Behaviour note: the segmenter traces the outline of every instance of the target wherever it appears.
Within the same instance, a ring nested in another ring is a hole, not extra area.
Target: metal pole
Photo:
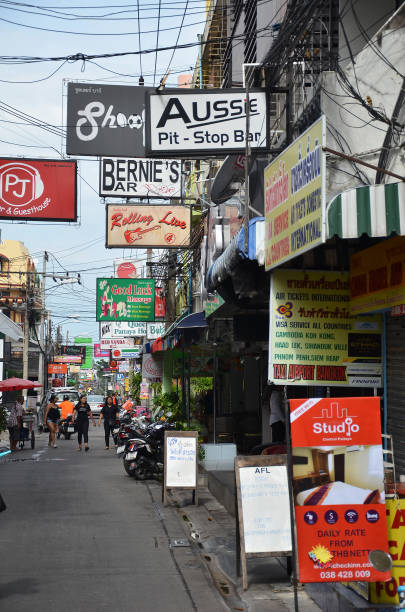
[[[387,433],[387,417],[388,395],[388,391],[387,384],[388,386],[387,369],[387,321],[386,312],[383,312],[383,331],[382,335],[383,367],[383,400],[384,404],[383,409],[383,434],[386,435]],[[386,438],[383,438],[383,445],[384,449],[387,449],[387,442]]]
[[[199,47],[199,75],[200,89],[203,89],[203,76],[202,57],[202,35],[198,34],[197,37],[200,44]]]
[[[28,380],[28,374],[29,372],[28,367],[29,345],[29,315],[30,305],[29,303],[31,295],[30,276],[28,273],[26,281],[26,297],[25,314],[24,325],[23,348],[23,378]],[[23,392],[25,407],[27,409],[27,389],[24,389]]]
[[[38,381],[44,386],[40,388],[39,396],[43,399],[45,391],[44,381],[45,363],[44,337],[45,325],[45,318],[46,314],[45,307],[45,294],[46,272],[46,264],[48,259],[48,255],[45,250],[43,257],[42,275],[41,294],[41,308],[40,331],[40,351],[39,358]]]
[[[291,533],[292,555],[292,578],[294,594],[294,608],[295,612],[299,611],[298,602],[298,578],[297,573],[296,550],[295,525],[294,506],[294,497],[292,488],[293,476],[293,471],[292,450],[291,439],[290,416],[289,405],[287,397],[287,387],[284,385],[284,408],[285,414],[286,436],[287,458],[288,481],[290,505],[290,525]]]
[[[245,142],[245,207],[244,230],[244,250],[246,254],[248,254],[249,234],[249,158],[250,150],[249,143],[250,121],[250,111],[249,88],[249,79],[246,74],[246,67],[244,64],[243,69],[244,70],[246,103],[246,119]]]

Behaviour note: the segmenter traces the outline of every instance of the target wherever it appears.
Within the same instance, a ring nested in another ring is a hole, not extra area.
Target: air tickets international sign
[[[381,343],[382,323],[380,315],[354,316],[350,314],[349,274],[339,272],[311,271],[280,269],[272,272],[270,298],[269,380],[283,384],[334,385],[347,385],[359,387],[380,387],[382,371],[381,360]]]
[[[135,205],[109,204],[106,208],[106,248],[172,248],[181,248],[190,246],[191,218],[191,209],[186,206],[162,206],[154,205],[150,206]]]
[[[265,268],[269,270],[321,244],[325,239],[325,156],[322,150],[325,140],[325,117],[323,116],[308,129],[289,147],[270,164],[266,167],[264,175],[265,197]]]
[[[154,279],[139,279],[98,278],[96,282],[97,291],[96,296],[97,303],[96,308],[96,320],[101,322],[106,321],[154,321],[155,315],[155,283]]]
[[[380,399],[376,397],[359,397],[355,398],[321,398],[290,400],[291,439],[293,456],[301,458],[293,465],[293,488],[296,518],[299,577],[299,582],[341,582],[352,581],[383,582],[391,578],[390,572],[380,572],[373,568],[369,560],[369,552],[376,549],[388,552],[388,545],[384,485],[383,457],[381,441],[380,414]]]

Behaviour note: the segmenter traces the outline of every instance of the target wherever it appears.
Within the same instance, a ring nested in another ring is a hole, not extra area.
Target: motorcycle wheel
[[[145,480],[149,478],[150,478],[150,469],[149,471],[146,464],[145,466],[145,462],[142,457],[138,460],[140,461],[135,460],[134,462],[127,462],[129,463],[133,463],[135,464],[131,471],[131,475],[137,480]]]
[[[132,469],[130,469],[130,464],[134,462],[127,461],[124,456],[123,461],[124,468],[128,476],[133,477],[134,477],[134,474]]]

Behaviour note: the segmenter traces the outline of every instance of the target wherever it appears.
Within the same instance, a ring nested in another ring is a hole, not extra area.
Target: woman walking
[[[57,396],[53,394],[50,398],[49,402],[46,408],[44,418],[44,426],[48,426],[49,432],[49,439],[48,446],[52,446],[53,448],[57,448],[55,441],[55,431],[56,433],[59,417],[59,411],[58,407],[55,402]]]
[[[113,404],[113,398],[110,394],[106,399],[105,403],[100,413],[98,424],[100,427],[102,418],[104,420],[105,442],[105,449],[108,450],[109,448],[109,442],[110,434],[114,428],[115,422],[119,417],[119,410],[118,406]]]
[[[95,421],[89,405],[87,402],[87,395],[81,395],[79,401],[74,408],[73,415],[73,422],[76,418],[78,429],[77,427],[78,435],[78,451],[82,451],[82,438],[84,438],[85,451],[89,451],[88,440],[89,417],[91,418],[93,423],[94,427],[96,427],[96,423]]]

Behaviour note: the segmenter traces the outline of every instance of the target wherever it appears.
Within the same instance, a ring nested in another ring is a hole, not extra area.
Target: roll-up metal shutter
[[[387,430],[388,434],[392,435],[393,441],[397,481],[401,474],[405,475],[405,317],[391,317],[387,316],[387,382],[388,404],[388,419]]]

